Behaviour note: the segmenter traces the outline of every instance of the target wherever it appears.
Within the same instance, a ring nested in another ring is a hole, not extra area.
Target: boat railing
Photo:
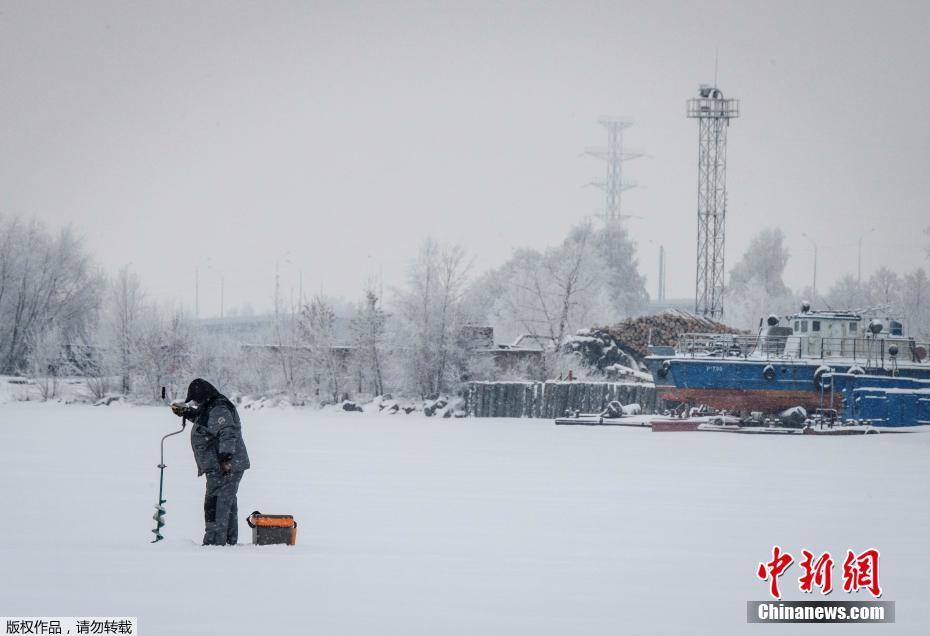
[[[772,336],[763,335],[704,333],[687,333],[680,336],[677,349],[679,354],[695,357],[790,359],[826,359],[837,358],[850,359],[857,363],[882,366],[893,361],[902,362],[927,362],[930,344],[906,338],[878,338],[824,337],[801,334]]]

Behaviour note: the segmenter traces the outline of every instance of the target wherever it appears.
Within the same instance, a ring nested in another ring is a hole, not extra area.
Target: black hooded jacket
[[[193,426],[191,434],[191,443],[199,474],[219,472],[219,462],[229,460],[232,464],[232,472],[242,472],[250,467],[249,457],[241,433],[241,422],[235,406],[212,385],[205,380],[199,378],[190,383],[186,401],[195,401],[198,405],[191,418]]]

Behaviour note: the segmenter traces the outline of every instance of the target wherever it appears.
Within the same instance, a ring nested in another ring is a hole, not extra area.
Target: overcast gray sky
[[[130,262],[154,298],[193,304],[194,266],[201,260],[201,314],[219,311],[218,271],[225,273],[227,309],[249,302],[259,311],[270,306],[276,260],[286,289],[303,273],[304,289],[355,297],[366,277],[381,270],[387,284],[400,284],[408,257],[427,234],[462,243],[475,258],[477,271],[502,263],[514,247],[555,244],[574,223],[603,206],[600,191],[582,185],[603,175],[602,163],[579,155],[585,147],[605,143],[598,117],[619,114],[636,123],[627,133],[627,145],[650,155],[626,165],[626,175],[643,186],[625,195],[627,211],[644,218],[628,221],[654,296],[659,242],[669,249],[668,296],[693,296],[695,258],[697,125],[685,117],[685,101],[713,77],[715,52],[719,50],[719,87],[742,102],[742,116],[730,128],[728,264],[734,263],[759,227],[778,224],[787,232],[792,256],[785,277],[793,288],[809,283],[813,251],[803,232],[819,241],[819,287],[856,268],[857,237],[875,227],[863,259],[864,276],[883,263],[902,273],[924,263],[918,231],[930,223],[930,2],[460,2],[423,2],[1,2],[0,16],[0,186],[3,214],[38,217],[53,226],[72,222],[108,272]]]

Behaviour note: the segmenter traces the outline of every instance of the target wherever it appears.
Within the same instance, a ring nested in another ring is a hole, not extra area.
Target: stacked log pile
[[[466,392],[466,412],[472,417],[528,417],[552,419],[563,416],[569,411],[588,413],[598,413],[604,410],[609,402],[618,401],[623,404],[639,403],[646,412],[656,409],[656,395],[654,385],[606,382],[575,382],[549,381],[544,382],[470,382]]]
[[[607,334],[616,341],[622,350],[641,359],[648,355],[648,345],[667,346],[676,346],[680,335],[687,333],[740,333],[740,331],[720,322],[678,310],[668,310],[660,314],[627,319],[620,323],[612,326],[599,327],[591,330],[592,334]]]

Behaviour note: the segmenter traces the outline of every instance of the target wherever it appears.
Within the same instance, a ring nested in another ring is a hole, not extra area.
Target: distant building
[[[522,335],[515,340],[513,344],[495,344],[493,327],[468,325],[464,327],[460,333],[460,342],[472,344],[465,347],[471,355],[480,358],[487,358],[493,361],[497,374],[512,374],[522,369],[533,368],[541,366],[546,346],[551,342],[549,338],[527,334]]]
[[[260,314],[262,315],[237,316],[218,318],[204,318],[195,321],[195,325],[209,335],[227,336],[235,336],[243,343],[260,343],[273,341],[273,337],[276,319],[274,314]],[[341,345],[348,345],[351,340],[351,318],[336,315],[334,323],[335,341]],[[290,319],[289,315],[281,319]]]

